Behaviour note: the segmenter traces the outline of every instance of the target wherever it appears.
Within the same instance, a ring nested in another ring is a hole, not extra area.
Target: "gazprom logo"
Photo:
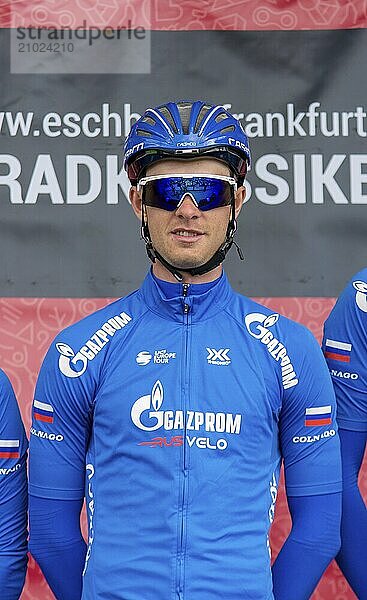
[[[279,318],[279,314],[275,313],[268,316],[260,313],[250,313],[245,316],[245,325],[250,335],[260,341],[267,349],[271,357],[281,364],[281,373],[283,388],[288,389],[298,384],[298,379],[288,353],[287,349],[274,335],[269,329],[276,324]]]
[[[90,361],[94,359],[115,334],[118,331],[125,327],[132,319],[127,313],[123,312],[110,318],[91,336],[80,349],[77,353],[67,343],[60,342],[55,345],[60,355],[59,360],[59,368],[62,374],[69,378],[73,378],[80,377],[86,370]]]
[[[153,386],[151,394],[140,397],[133,405],[131,411],[131,417],[134,424],[140,429],[147,431],[153,431],[162,427],[164,418],[164,412],[160,411],[163,401],[163,387],[160,381],[158,379]],[[143,424],[141,416],[145,413],[147,417],[147,425]]]
[[[279,318],[279,314],[270,314],[265,320],[263,324],[264,327],[267,328],[271,327],[276,324]]]
[[[64,343],[57,343],[56,346],[57,349],[60,354],[59,361],[59,369],[66,377],[73,378],[81,376],[85,371],[87,367],[88,359],[79,351],[76,355],[72,348],[68,345]]]
[[[357,305],[363,312],[367,312],[367,283],[366,283],[362,281],[357,281],[353,282],[353,284],[354,289],[355,287],[356,293],[356,301]]]
[[[131,411],[131,418],[134,425],[139,429],[145,431],[154,431],[162,428],[167,431],[178,430],[214,432],[236,434],[240,434],[242,415],[240,414],[207,412],[187,410],[163,410],[164,391],[161,381],[157,380],[154,384],[150,393],[142,396],[137,399],[132,406]],[[189,445],[192,445],[192,440],[188,441]]]

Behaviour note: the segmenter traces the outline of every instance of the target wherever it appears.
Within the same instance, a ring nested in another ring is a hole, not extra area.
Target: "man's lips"
[[[177,228],[171,231],[171,233],[175,239],[179,239],[180,240],[189,242],[195,241],[202,237],[204,234],[203,232],[196,230],[187,229],[181,228]]]

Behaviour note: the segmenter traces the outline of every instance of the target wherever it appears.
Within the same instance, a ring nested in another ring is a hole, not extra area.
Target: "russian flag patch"
[[[341,362],[350,363],[350,356],[352,348],[352,344],[348,343],[330,339],[326,339],[324,354],[326,358],[327,358]]]
[[[306,427],[316,426],[329,425],[332,423],[331,414],[331,405],[326,406],[306,408],[305,413],[305,421],[304,423]]]
[[[20,458],[20,440],[4,440],[3,438],[0,442],[0,458],[6,459],[7,458]]]
[[[34,400],[33,408],[33,412],[35,420],[51,423],[53,423],[54,418],[53,407],[49,404],[38,401],[39,400]]]

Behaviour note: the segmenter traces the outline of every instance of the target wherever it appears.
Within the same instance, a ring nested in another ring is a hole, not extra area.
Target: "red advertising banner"
[[[357,28],[366,27],[367,18],[365,0],[265,0],[261,2],[254,0],[182,0],[131,0],[127,2],[95,0],[41,0],[31,3],[24,0],[14,0],[0,3],[0,26],[5,27],[23,26],[66,27],[74,28],[84,23],[84,27],[124,26],[131,28],[137,25],[153,30],[258,30],[286,30],[309,29],[315,30]]]

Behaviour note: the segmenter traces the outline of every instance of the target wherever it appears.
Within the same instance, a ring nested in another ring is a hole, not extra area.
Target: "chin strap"
[[[235,216],[235,207],[233,201],[231,218],[228,225],[225,240],[211,258],[205,263],[197,267],[182,269],[178,269],[172,265],[153,247],[143,205],[141,231],[141,238],[145,241],[147,254],[150,260],[154,263],[158,259],[165,268],[170,271],[177,281],[182,282],[183,278],[182,273],[188,273],[193,276],[199,276],[211,271],[223,262],[229,250],[234,243],[240,260],[244,260],[242,250],[234,240],[234,236],[237,229],[237,222]]]

